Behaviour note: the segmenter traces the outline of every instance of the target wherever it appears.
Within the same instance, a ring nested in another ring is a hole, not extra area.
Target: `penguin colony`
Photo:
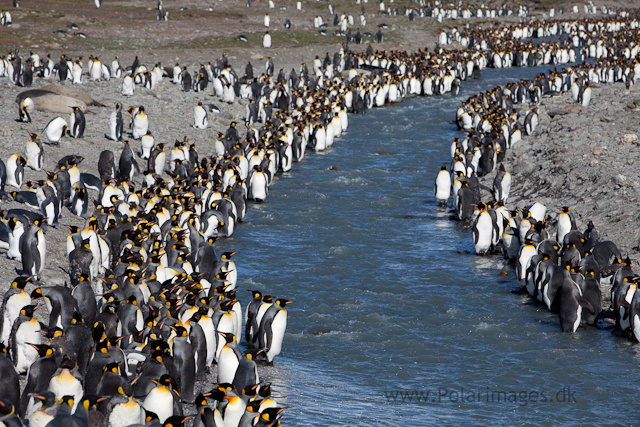
[[[456,115],[457,126],[468,133],[464,139],[455,138],[451,146],[452,160],[449,173],[445,164],[436,176],[436,199],[445,206],[451,193],[455,214],[459,220],[470,221],[475,251],[481,255],[501,250],[505,257],[515,262],[516,277],[522,289],[553,312],[559,313],[561,329],[565,332],[575,332],[581,324],[595,325],[602,311],[600,284],[612,284],[612,305],[615,316],[615,331],[631,335],[640,342],[640,277],[634,273],[628,256],[623,262],[621,253],[613,241],[600,239],[596,226],[590,221],[584,233],[578,230],[570,207],[561,207],[553,231],[547,216],[547,207],[537,202],[522,209],[509,210],[506,206],[511,184],[511,176],[501,163],[508,149],[521,141],[523,134],[532,135],[539,120],[537,107],[542,98],[570,92],[573,101],[587,107],[591,98],[590,83],[624,83],[628,88],[636,82],[640,66],[637,59],[639,46],[633,41],[639,24],[635,18],[589,22],[576,25],[576,31],[566,31],[572,46],[579,50],[581,59],[592,58],[596,60],[593,65],[586,63],[536,76],[534,80],[522,80],[475,95],[463,102]],[[494,178],[491,194],[493,201],[482,201],[478,178],[492,173],[499,163],[499,169]],[[529,103],[531,108],[521,115],[515,105]],[[521,52],[515,52],[516,63],[526,61]],[[555,23],[566,28],[575,24],[569,21]],[[503,57],[493,65],[503,66],[507,57]],[[555,55],[557,63],[562,63],[562,55]]]
[[[215,94],[232,103],[237,98],[249,98],[243,139],[234,123],[215,140],[211,156],[202,158],[187,137],[175,143],[166,165],[165,144],[155,142],[144,107],[116,105],[110,119],[108,137],[124,144],[117,164],[114,152],[103,150],[97,165],[99,176],[80,171],[83,158],[73,155],[63,157],[43,181],[24,181],[25,166],[42,169],[44,150],[38,135],[30,134],[25,157],[17,153],[0,166],[2,196],[24,203],[26,208],[4,211],[0,240],[9,257],[21,261],[23,274],[15,279],[3,299],[1,322],[2,349],[0,374],[8,386],[0,392],[0,415],[4,423],[21,424],[21,418],[42,426],[71,422],[84,426],[97,417],[96,425],[124,426],[134,424],[177,426],[186,423],[182,402],[194,403],[198,411],[192,424],[213,426],[278,425],[283,409],[272,400],[270,386],[259,381],[255,362],[271,363],[280,351],[285,330],[288,300],[272,298],[255,290],[245,311],[244,338],[251,349],[244,355],[237,346],[242,333],[242,310],[236,298],[237,271],[231,253],[215,254],[215,239],[231,235],[246,213],[247,200],[265,201],[275,173],[290,170],[292,162],[303,160],[307,147],[317,151],[326,150],[348,126],[347,112],[360,113],[412,95],[436,95],[458,90],[461,79],[476,77],[485,66],[496,66],[492,32],[470,36],[467,49],[455,51],[376,52],[369,46],[364,53],[354,53],[346,46],[334,55],[287,74],[282,70],[276,75],[270,58],[261,77],[255,77],[251,63],[239,79],[224,55],[216,64],[203,65],[191,75],[185,67],[164,68],[159,63],[150,71],[137,59],[124,70],[116,58],[109,67],[92,57],[86,74],[81,61],[63,55],[56,64],[48,57],[40,64],[33,53],[24,63],[16,52],[2,61],[3,72],[14,84],[25,85],[23,75],[68,80],[80,84],[88,77],[94,80],[122,79],[122,96],[130,95],[138,84],[153,89],[166,77],[186,90],[205,91],[211,81]],[[67,242],[69,286],[47,286],[38,279],[46,265],[45,227],[57,225],[66,208],[85,222],[80,226],[71,226]],[[558,44],[533,45],[519,41],[535,33],[526,23],[504,29],[498,38],[509,38],[513,50],[538,52],[537,61],[551,61],[563,47]],[[84,120],[74,111],[68,121],[58,116],[44,128],[48,142],[56,145],[68,135],[82,137]],[[218,382],[209,392],[196,394],[194,382],[217,362]],[[148,160],[144,172],[125,133],[124,114],[128,114],[132,139],[140,139],[139,160]],[[194,108],[194,129],[206,127],[206,112],[215,112],[216,107],[199,105]],[[32,317],[40,297],[50,313],[47,327]],[[19,103],[19,119],[37,120],[32,104],[25,99]],[[545,33],[561,32],[561,25],[536,23]],[[26,386],[20,391],[18,376],[26,373]],[[137,189],[132,180],[142,173],[142,185]],[[4,194],[5,183],[19,190]],[[28,284],[37,287],[30,295],[24,290]],[[511,66],[507,54],[498,64]],[[91,283],[99,281],[96,292]]]

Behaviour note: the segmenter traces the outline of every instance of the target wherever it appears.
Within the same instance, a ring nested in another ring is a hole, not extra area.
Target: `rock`
[[[562,108],[563,114],[576,114],[581,112],[585,110],[582,106],[575,104],[567,104]]]
[[[604,147],[595,147],[592,152],[594,154],[592,155],[600,156],[604,155],[606,152],[606,148]]]
[[[567,114],[564,110],[565,109],[555,109],[553,110],[552,110],[547,113],[552,119],[557,116],[561,116]]]
[[[256,53],[251,55],[251,59],[258,60],[264,59],[264,56],[262,54]]]
[[[630,133],[631,134],[626,134],[622,137],[620,141],[620,145],[638,144],[638,137],[636,134]]]
[[[625,185],[627,179],[624,175],[620,174],[611,177],[611,181],[615,184],[621,186]]]

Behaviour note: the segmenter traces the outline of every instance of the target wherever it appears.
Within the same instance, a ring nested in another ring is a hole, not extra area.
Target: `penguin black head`
[[[103,373],[110,372],[118,374],[119,374],[119,364],[116,362],[111,362],[113,363],[109,363],[103,367]]]
[[[13,287],[19,289],[23,289],[26,287],[27,283],[28,283],[32,282],[33,276],[25,277],[27,276],[20,276],[16,278],[15,278],[12,284]]]
[[[52,407],[57,403],[56,398],[54,393],[50,391],[45,391],[35,394],[33,394],[33,398],[41,402],[44,408],[48,408]]]
[[[284,299],[277,299],[276,302],[276,304],[283,308],[287,305],[291,303],[293,303],[293,301]]]
[[[36,309],[40,307],[36,305],[28,305],[23,307],[20,311],[20,315],[24,316],[28,318],[32,318]]]
[[[43,295],[40,288],[39,287],[32,291],[31,295],[31,299],[43,298]]]
[[[167,427],[179,427],[185,423],[185,422],[190,419],[194,417],[192,416],[172,416],[168,418],[167,418],[162,426]]]
[[[37,350],[39,357],[46,357],[54,354],[54,350],[51,346],[44,344],[36,344],[26,343],[30,346]]]
[[[566,213],[568,213],[570,210],[570,208],[565,206],[566,207],[562,207],[561,210],[561,212]]]
[[[234,334],[230,333],[218,332],[218,334],[225,338],[226,343],[232,343],[236,341],[236,338]]]
[[[5,345],[1,343],[0,344],[0,354],[4,354],[8,356],[9,356],[9,352]]]

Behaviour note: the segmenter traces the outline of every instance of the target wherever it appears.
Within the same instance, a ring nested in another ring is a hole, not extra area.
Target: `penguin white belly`
[[[632,329],[633,334],[636,339],[636,340],[640,341],[640,317],[636,314],[634,314],[633,331]]]
[[[334,129],[330,122],[325,131],[326,137],[326,142],[325,140],[326,147],[328,147],[332,146],[335,138]]]
[[[2,335],[2,343],[8,348],[10,348],[10,343],[9,341],[12,328],[14,322],[18,317],[22,308],[30,304],[31,304],[31,299],[28,293],[23,291],[9,298],[6,306],[4,309],[3,328]]]
[[[493,228],[492,219],[488,212],[484,211],[479,215],[473,228],[474,246],[477,254],[484,254],[491,248]]]
[[[41,161],[40,157],[41,153],[40,149],[37,144],[33,143],[28,143],[26,147],[26,151],[27,165],[28,166],[37,171],[40,171],[42,168]]]
[[[18,355],[13,355],[16,366],[16,371],[20,374],[26,373],[31,365],[38,357],[38,351],[29,345],[27,343],[40,345],[42,336],[39,321],[32,319],[31,321],[23,322],[17,330],[16,343],[17,341],[17,351]]]
[[[109,416],[108,422],[110,427],[126,427],[133,424],[144,423],[144,415],[141,407],[132,399],[130,401],[125,403],[114,406]]]
[[[69,395],[74,397],[74,405],[73,410],[74,412],[84,393],[81,382],[70,374],[68,370],[64,370],[61,374],[52,378],[49,385],[49,391],[53,392],[58,400],[64,396]]]
[[[222,349],[219,356],[218,361],[218,383],[232,383],[239,365],[239,361],[234,351],[229,347],[225,345]]]
[[[268,360],[271,362],[281,351],[283,339],[287,324],[287,314],[286,310],[280,310],[275,316],[271,323],[272,338],[267,355]]]
[[[559,217],[557,227],[557,241],[562,243],[565,235],[571,231],[571,222],[567,214],[561,214]]]
[[[254,200],[260,201],[264,201],[267,196],[267,182],[266,177],[262,172],[257,172],[252,175],[250,183],[250,198]]]
[[[327,146],[326,143],[326,133],[324,128],[323,127],[319,127],[316,132],[315,135],[316,142],[315,147],[315,151],[321,151],[325,150]]]
[[[449,173],[445,170],[441,170],[438,174],[436,179],[436,183],[435,196],[438,201],[445,201],[449,199],[451,188],[451,179]]]
[[[133,130],[133,139],[139,139],[148,132],[148,120],[146,115],[137,114],[134,119]]]
[[[572,332],[576,332],[576,331],[580,325],[581,321],[582,313],[582,307],[579,303],[577,306],[576,315],[576,317],[573,325],[573,329]]]
[[[122,95],[125,96],[133,96],[134,92],[134,82],[132,77],[131,76],[127,76],[123,79],[122,90]]]
[[[145,399],[142,406],[147,411],[155,412],[160,422],[163,423],[169,417],[173,416],[173,397],[170,390],[164,386],[159,386],[150,391]]]
[[[29,427],[46,427],[49,422],[53,420],[54,417],[52,415],[48,414],[45,411],[39,410],[34,411],[29,418]]]

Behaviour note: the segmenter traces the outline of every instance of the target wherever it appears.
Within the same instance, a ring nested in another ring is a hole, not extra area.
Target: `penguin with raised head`
[[[626,331],[630,326],[630,318],[629,313],[630,305],[634,296],[640,276],[625,276],[621,281],[612,288],[611,297],[616,322],[615,326],[618,331]]]
[[[29,133],[30,138],[26,146],[26,154],[27,166],[37,171],[42,170],[44,162],[44,151],[42,143],[38,135],[33,133]]]
[[[435,196],[437,201],[440,206],[446,206],[446,205],[451,193],[451,176],[447,170],[446,165],[443,165],[437,175],[435,182],[434,190]]]
[[[42,336],[40,323],[33,317],[34,313],[38,306],[31,305],[27,305],[20,310],[20,314],[13,324],[10,337],[12,358],[17,373],[24,374],[38,357],[38,352],[31,344],[40,345]]]
[[[84,132],[86,124],[85,117],[81,110],[76,106],[72,107],[73,111],[71,114],[69,124],[69,136],[76,138],[81,138],[84,136]]]
[[[49,142],[58,145],[61,139],[65,136],[67,132],[68,126],[67,122],[61,117],[56,117],[49,122],[45,128],[44,132]]]
[[[175,328],[175,335],[172,340],[172,352],[176,366],[180,374],[180,386],[181,384],[180,395],[181,399],[185,402],[192,403],[195,397],[194,392],[196,377],[196,372],[194,351],[189,340],[187,331],[184,327],[180,326]]]
[[[7,176],[6,183],[10,185],[19,189],[22,185],[24,176],[24,167],[27,163],[27,159],[22,156],[18,154],[14,154],[7,160],[6,165],[6,172]]]

